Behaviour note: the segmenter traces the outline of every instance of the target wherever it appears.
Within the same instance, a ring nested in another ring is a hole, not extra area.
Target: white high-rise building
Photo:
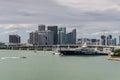
[[[40,29],[34,32],[31,32],[29,35],[29,43],[35,45],[53,45],[54,43],[53,32],[49,30],[48,31],[44,31],[44,28],[40,28],[40,26],[38,26],[39,28],[37,29]]]

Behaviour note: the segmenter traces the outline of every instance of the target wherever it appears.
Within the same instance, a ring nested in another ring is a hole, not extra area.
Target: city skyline
[[[66,44],[76,44],[76,37],[77,33],[76,35],[76,29],[73,29],[71,32],[67,33],[66,32],[66,27],[62,27],[58,28],[58,26],[50,26],[42,25],[38,25],[38,30],[36,30],[32,32],[29,33],[29,36],[28,43],[34,45],[56,45],[61,44],[59,45]]]
[[[119,31],[106,31],[104,30],[100,32],[93,33],[89,34],[91,33],[81,34],[79,34],[79,28],[75,27],[62,26],[54,25],[39,24],[35,24],[34,26],[31,26],[28,24],[24,25],[17,25],[20,26],[25,26],[23,28],[15,27],[13,28],[12,26],[8,26],[10,27],[5,29],[9,29],[10,28],[17,29],[19,30],[7,31],[9,32],[6,31],[2,33],[4,34],[0,34],[1,35],[6,35],[1,37],[3,38],[0,39],[0,42],[3,42],[8,43],[9,42],[8,37],[5,37],[11,35],[12,34],[13,35],[17,34],[21,36],[22,38],[21,42],[23,43],[27,43],[27,41],[29,38],[29,33],[37,30],[39,25],[45,25],[47,29],[48,26],[58,26],[58,28],[65,27],[66,27],[66,32],[68,33],[72,31],[74,29],[78,30],[77,31],[77,38],[91,38],[92,39],[93,38],[100,39],[100,36],[103,35],[113,35],[114,38],[117,38],[118,41],[119,35]],[[25,27],[28,26],[29,25],[29,27]]]
[[[29,32],[29,35],[26,43],[32,44],[35,45],[51,45],[55,44],[53,45],[60,44],[74,44],[79,43],[77,44],[81,43],[79,44],[83,43],[81,44],[85,43],[92,44],[90,43],[94,44],[109,45],[120,45],[120,37],[118,36],[116,37],[110,34],[108,36],[106,32],[105,32],[101,35],[100,35],[99,39],[94,37],[93,38],[83,37],[84,38],[80,37],[75,37],[77,36],[76,32],[77,28],[76,30],[75,28],[68,32],[66,29],[66,27],[60,27],[56,25],[52,26],[54,25],[50,26],[51,25],[46,26],[45,24],[40,24],[42,25],[38,25],[36,29],[36,30]],[[55,37],[56,35],[56,33],[58,37],[58,41],[57,42],[55,41],[57,37]],[[13,34],[8,34],[11,35],[20,35],[15,33]],[[82,43],[81,41],[82,39]],[[10,42],[10,39],[9,40]]]
[[[8,36],[8,34],[13,34],[14,32],[23,36],[22,42],[26,42],[27,37],[29,32],[36,29],[37,24],[56,25],[66,27],[69,29],[73,28],[72,27],[77,29],[77,37],[88,37],[92,38],[93,36],[97,38],[99,38],[101,34],[105,32],[108,34],[112,34],[118,36],[119,36],[120,32],[120,23],[119,25],[120,19],[120,1],[118,0],[90,0],[92,1],[86,0],[10,0],[12,1],[4,0],[0,0],[1,1],[0,6],[0,30],[0,36],[2,36],[2,39],[1,37],[0,41],[8,42],[8,38],[5,36]]]

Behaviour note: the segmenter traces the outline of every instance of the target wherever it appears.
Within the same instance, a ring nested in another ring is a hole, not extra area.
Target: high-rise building
[[[101,38],[101,43],[102,45],[106,45],[106,36],[102,35]]]
[[[29,44],[38,45],[39,38],[38,40],[39,37],[38,36],[39,31],[37,31],[29,33]]]
[[[62,27],[58,29],[58,44],[66,44],[66,27]]]
[[[27,43],[32,44],[33,44],[33,42],[34,32],[30,32],[32,33],[29,33],[29,42]]]
[[[54,40],[54,44],[55,46],[58,42],[58,33],[57,35],[58,30],[58,26],[48,26],[47,29],[48,30],[52,31],[54,36],[53,35]]]
[[[44,32],[46,32],[46,37],[47,45],[53,45],[54,44],[54,40],[53,36],[54,36],[52,31],[48,30]]]
[[[112,45],[112,35],[108,35],[107,38],[107,45]]]
[[[38,31],[45,31],[45,25],[39,25],[38,27]]]
[[[38,35],[37,38],[38,36],[37,45],[49,45],[47,43],[47,39],[45,31],[40,31],[42,32],[38,32]]]
[[[38,40],[38,31],[35,31],[33,34],[33,45],[39,45],[38,42],[39,38]]]
[[[67,33],[67,44],[76,44],[76,29],[75,29],[73,30],[72,31],[72,32]]]
[[[29,43],[35,45],[53,45],[53,41],[54,43],[53,38],[53,31],[47,30],[48,31],[44,31],[44,27],[43,29],[41,28],[39,28],[41,29],[37,28],[40,29],[34,32],[31,32],[29,35]],[[40,27],[39,25],[38,27]]]
[[[112,40],[112,45],[116,46],[117,44],[117,39],[115,38],[113,39]]]
[[[76,29],[74,29],[72,30],[73,34],[73,44],[76,44]]]
[[[16,34],[17,35],[9,35],[9,43],[17,44],[21,42],[21,37],[20,36]]]
[[[73,34],[74,33],[71,32],[67,33],[67,44],[73,44]]]

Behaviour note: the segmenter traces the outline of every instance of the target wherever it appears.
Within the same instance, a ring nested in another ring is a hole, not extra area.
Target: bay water
[[[37,51],[37,52],[26,50],[0,50],[0,80],[120,80],[120,62],[118,61],[113,61],[107,60],[108,56],[65,56],[53,55],[51,51]],[[22,57],[27,57],[25,58],[20,58]]]

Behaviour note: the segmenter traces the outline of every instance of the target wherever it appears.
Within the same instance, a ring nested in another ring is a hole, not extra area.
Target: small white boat
[[[53,55],[60,55],[60,53],[58,52],[54,52]]]
[[[53,55],[60,55],[59,48],[60,47],[56,48],[56,49],[53,53]]]

